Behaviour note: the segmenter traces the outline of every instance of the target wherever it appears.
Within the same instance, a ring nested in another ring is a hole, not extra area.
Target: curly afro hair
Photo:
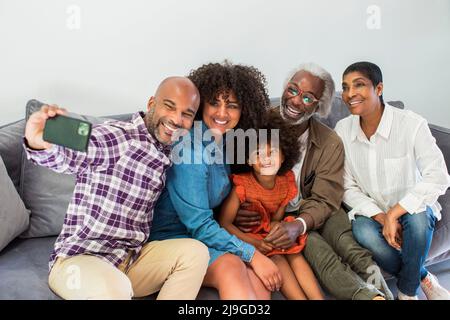
[[[246,130],[250,128],[258,129],[261,125],[263,120],[263,116],[270,104],[270,100],[267,92],[265,76],[255,67],[229,63],[226,59],[223,63],[209,63],[191,71],[188,77],[197,87],[200,93],[200,106],[196,115],[196,120],[202,120],[203,108],[206,102],[211,103],[215,100],[222,94],[233,92],[242,110],[240,119],[235,129],[241,129]]]
[[[271,130],[274,129],[279,129],[279,147],[284,157],[284,161],[278,171],[277,175],[282,175],[293,168],[295,164],[299,161],[300,155],[300,144],[298,140],[298,136],[295,131],[291,129],[291,126],[287,124],[283,118],[282,118],[278,109],[271,109],[265,114],[263,123],[262,128],[267,130],[267,141],[270,142],[272,137]]]

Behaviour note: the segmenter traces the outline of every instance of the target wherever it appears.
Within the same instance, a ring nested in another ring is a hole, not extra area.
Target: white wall
[[[378,63],[384,72],[385,99],[402,99],[410,109],[423,115],[432,123],[450,128],[450,0],[268,0],[188,0],[162,0],[158,1],[140,0],[70,0],[0,0],[0,125],[23,117],[25,102],[31,98],[59,104],[74,112],[100,115],[130,112],[143,109],[160,80],[169,75],[184,74],[204,63],[228,58],[237,63],[252,64],[261,69],[268,78],[270,96],[279,96],[283,81],[288,71],[302,62],[315,61],[331,71],[339,89],[342,71],[351,63],[363,59]],[[369,5],[377,5],[381,11],[379,29],[370,29],[377,26],[376,15],[367,12]],[[72,4],[81,10],[78,30],[76,12],[69,8]]]

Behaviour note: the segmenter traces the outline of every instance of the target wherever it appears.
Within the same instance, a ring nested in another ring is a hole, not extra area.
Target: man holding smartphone
[[[30,116],[25,129],[24,147],[28,158],[33,162],[61,173],[76,174],[76,184],[72,199],[69,205],[62,230],[56,241],[49,263],[49,287],[63,299],[128,299],[145,296],[159,291],[158,299],[195,299],[202,283],[208,265],[209,257],[206,246],[194,239],[181,239],[147,242],[153,215],[153,208],[165,184],[166,171],[170,166],[170,145],[179,129],[191,129],[200,101],[198,90],[189,79],[182,77],[171,77],[164,80],[149,101],[147,114],[136,112],[130,122],[112,121],[93,127],[86,152],[78,151],[44,141],[43,136],[46,121],[50,118],[67,113],[56,105],[46,105]]]

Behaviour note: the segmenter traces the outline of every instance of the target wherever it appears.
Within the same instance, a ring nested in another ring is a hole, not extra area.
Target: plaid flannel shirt
[[[136,258],[150,234],[154,205],[165,185],[166,171],[171,164],[170,157],[170,148],[159,143],[148,131],[144,122],[142,113],[135,113],[130,122],[112,121],[93,127],[87,152],[80,152],[55,145],[47,150],[31,150],[24,141],[27,158],[36,164],[47,167],[57,172],[71,174],[76,174],[76,186],[64,220],[63,228],[57,239],[50,259],[49,266],[50,270],[57,257],[68,257],[81,254],[93,255],[103,259],[117,267],[131,254],[130,264]]]

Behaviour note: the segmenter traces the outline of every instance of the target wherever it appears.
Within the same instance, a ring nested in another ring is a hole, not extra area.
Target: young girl
[[[266,122],[268,130],[267,141],[258,141],[257,149],[249,154],[249,165],[253,168],[252,172],[232,176],[234,186],[230,194],[222,205],[219,220],[220,224],[229,232],[235,235],[242,240],[255,246],[255,248],[272,259],[278,267],[283,277],[282,292],[287,299],[323,299],[323,296],[312,271],[305,259],[300,253],[306,244],[306,234],[298,238],[297,243],[287,250],[275,248],[264,239],[274,227],[283,219],[286,207],[290,200],[296,196],[298,191],[296,186],[294,174],[290,170],[299,158],[299,149],[297,137],[291,135],[280,116],[278,112],[269,112]],[[260,226],[254,227],[248,234],[241,231],[232,223],[242,202],[250,203],[249,209],[260,213],[262,218]],[[279,145],[271,145],[271,129],[279,129]],[[295,217],[287,216],[284,221],[292,221]]]

